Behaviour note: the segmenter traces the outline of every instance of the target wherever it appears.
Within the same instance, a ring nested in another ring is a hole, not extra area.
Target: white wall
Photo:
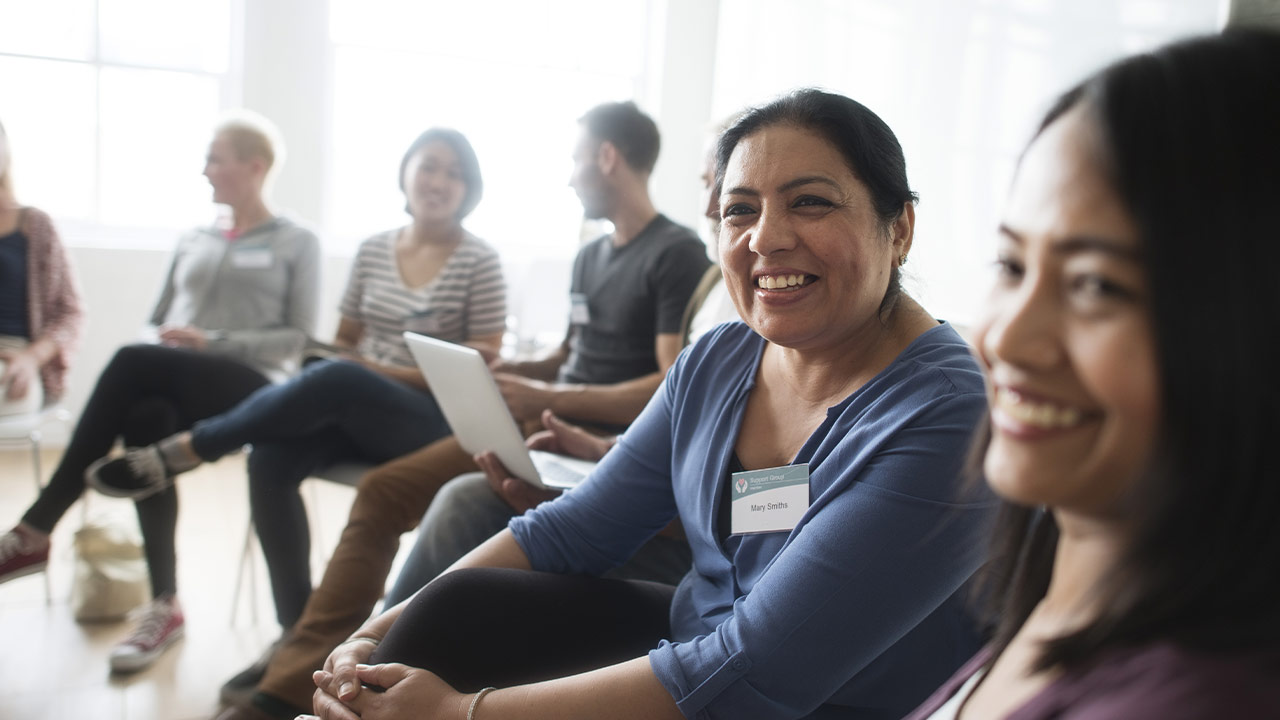
[[[1223,0],[1227,26],[1245,26],[1268,27],[1274,29],[1280,29],[1280,0]]]
[[[654,60],[650,70],[649,108],[663,133],[660,157],[651,180],[654,200],[660,210],[686,226],[698,228],[702,225],[701,180],[704,147],[712,113],[713,87],[720,5],[719,0],[698,0],[691,2],[676,1],[656,4],[665,8],[660,26],[662,33],[656,38],[661,44],[651,56]]]
[[[242,106],[261,113],[276,122],[287,141],[287,158],[276,181],[273,194],[276,205],[313,227],[321,227],[327,165],[324,151],[329,131],[326,114],[315,110],[329,107],[327,72],[330,61],[328,50],[328,0],[271,0],[267,2],[248,0],[244,3],[244,26],[242,56],[244,71],[239,98],[231,98],[229,104]]]

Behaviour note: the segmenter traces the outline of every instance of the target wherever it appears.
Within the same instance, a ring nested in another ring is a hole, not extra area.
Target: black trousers
[[[486,686],[505,687],[547,680],[592,670],[642,656],[670,635],[669,610],[675,587],[656,583],[501,569],[470,569],[451,572],[429,583],[412,599],[372,656],[371,663],[401,663],[432,671],[461,692],[474,692]]]
[[[133,345],[120,348],[103,372],[84,409],[64,453],[47,486],[22,518],[25,523],[48,533],[84,491],[86,467],[109,452],[119,437],[128,446],[144,446],[189,428],[197,421],[226,411],[270,381],[259,371],[237,360],[201,352],[150,345]],[[176,490],[172,487],[135,503],[155,596],[176,592],[176,561],[175,538],[178,503]]]

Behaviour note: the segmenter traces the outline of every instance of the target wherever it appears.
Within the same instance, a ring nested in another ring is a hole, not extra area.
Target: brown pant
[[[402,534],[415,528],[438,491],[449,480],[479,468],[451,435],[419,450],[373,469],[360,481],[347,523],[319,586],[312,591],[300,619],[273,656],[258,690],[301,708],[310,708],[315,687],[311,678],[313,671],[321,668],[331,651],[364,623],[382,595]]]

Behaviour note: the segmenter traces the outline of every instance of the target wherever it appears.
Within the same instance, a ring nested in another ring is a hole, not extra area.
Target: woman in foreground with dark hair
[[[722,136],[716,156],[722,226],[717,245],[728,291],[743,322],[720,324],[683,352],[644,411],[581,486],[525,514],[401,604],[368,623],[332,653],[316,680],[315,710],[327,720],[410,718],[758,718],[899,718],[980,645],[964,606],[964,586],[983,560],[981,541],[994,504],[984,492],[960,501],[963,457],[986,407],[978,366],[954,329],[932,317],[899,287],[899,274],[914,239],[914,202],[898,140],[878,116],[851,99],[811,90],[799,92],[747,113]],[[621,563],[678,516],[693,551],[693,568],[677,587],[594,577]]]
[[[1280,35],[1254,31],[1188,41],[1115,64],[1066,94],[1049,114],[1021,161],[1000,231],[999,280],[975,338],[992,393],[991,431],[983,463],[988,483],[1005,500],[990,569],[994,641],[912,716],[912,720],[1082,718],[1280,718],[1280,495],[1280,397],[1272,348],[1279,347],[1280,272],[1280,92]]]

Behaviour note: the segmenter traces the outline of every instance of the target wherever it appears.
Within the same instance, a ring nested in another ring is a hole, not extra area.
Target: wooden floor
[[[130,676],[111,675],[107,659],[112,645],[130,632],[131,623],[77,624],[68,606],[74,571],[71,538],[82,522],[82,504],[74,506],[54,532],[49,571],[53,597],[47,604],[43,577],[39,574],[0,584],[0,720],[61,720],[77,717],[96,720],[183,720],[210,717],[217,709],[217,691],[223,681],[250,663],[279,633],[260,554],[254,559],[255,594],[246,589],[232,602],[248,517],[243,457],[233,456],[185,475],[179,483],[181,510],[177,540],[179,563],[179,595],[186,617],[185,636],[149,669]],[[306,483],[303,495],[308,504],[315,547],[312,577],[316,579],[344,524],[354,489],[313,479]],[[36,496],[30,452],[5,449],[0,450],[0,530],[11,528]],[[138,532],[132,502],[111,499],[88,491],[88,518],[121,523]],[[59,456],[55,451],[44,452],[44,471],[47,476]],[[231,623],[233,605],[239,605],[235,625]]]

